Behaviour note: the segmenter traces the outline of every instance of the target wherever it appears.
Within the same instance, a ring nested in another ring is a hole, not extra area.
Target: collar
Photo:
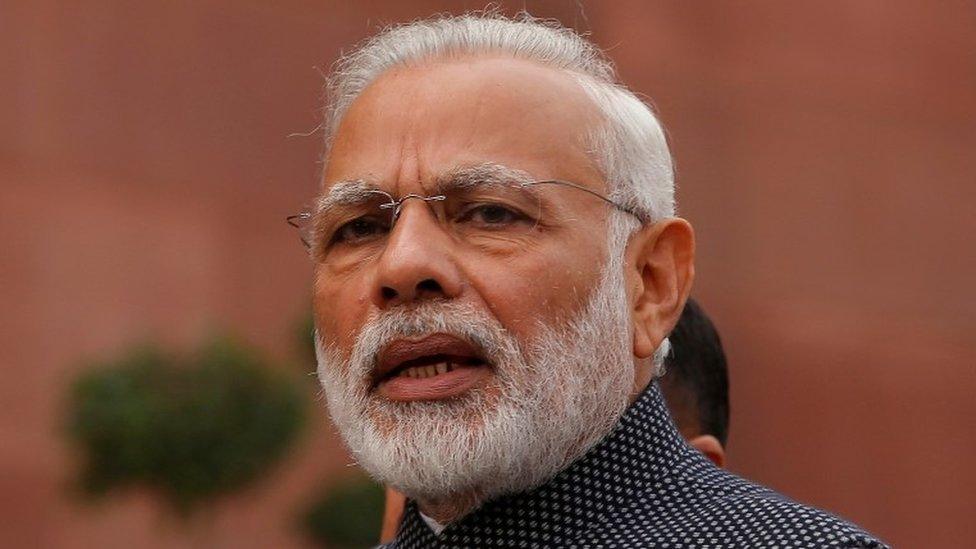
[[[534,539],[549,547],[567,545],[604,520],[611,511],[629,506],[637,494],[646,494],[655,484],[666,483],[673,477],[673,473],[686,459],[697,459],[697,454],[687,446],[674,424],[666,407],[656,380],[650,384],[622,415],[610,433],[583,456],[542,486],[526,492],[505,496],[488,502],[463,518],[448,525],[438,537],[424,522],[414,502],[408,502],[395,546],[418,547],[455,546],[462,547],[481,546],[490,540],[506,535],[504,530],[511,528],[513,517],[522,517],[515,522],[523,531],[532,532]]]

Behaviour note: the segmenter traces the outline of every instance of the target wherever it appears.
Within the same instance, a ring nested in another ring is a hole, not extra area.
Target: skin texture
[[[393,195],[430,194],[435,179],[457,168],[491,162],[526,172],[536,179],[566,179],[606,195],[606,184],[587,152],[586,135],[599,121],[596,109],[571,76],[527,61],[504,58],[481,57],[435,62],[389,71],[373,82],[349,108],[337,131],[324,173],[323,192],[339,181],[360,179],[371,182]],[[552,196],[561,213],[560,221],[546,228],[545,237],[508,247],[504,254],[489,246],[480,249],[458,244],[439,226],[421,201],[407,202],[384,250],[368,260],[337,266],[319,262],[315,269],[313,300],[317,326],[322,336],[348,356],[369,313],[427,300],[459,300],[489,312],[515,337],[525,342],[537,335],[539,322],[555,323],[568,319],[580,310],[600,276],[607,252],[605,223],[610,208],[585,193],[562,189]],[[635,360],[649,357],[677,321],[693,279],[694,238],[690,225],[682,219],[668,219],[642,228],[630,238],[625,255],[625,276]],[[420,502],[421,510],[438,520],[448,522],[471,509]],[[651,361],[639,360],[632,398],[646,386],[652,375]]]

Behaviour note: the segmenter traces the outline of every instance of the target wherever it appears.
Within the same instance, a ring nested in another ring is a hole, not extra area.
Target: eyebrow
[[[492,162],[486,162],[479,165],[456,168],[437,178],[435,182],[435,187],[439,192],[443,192],[456,189],[466,189],[478,186],[495,186],[511,184],[524,184],[536,181],[528,172]]]
[[[468,189],[480,186],[497,186],[511,184],[523,184],[537,181],[528,172],[493,162],[486,162],[472,166],[466,166],[455,168],[435,178],[433,194],[441,194],[455,190]],[[375,184],[362,179],[341,180],[332,185],[329,191],[317,200],[316,211],[321,212],[337,206],[360,204],[375,197],[378,192],[393,199],[392,195]]]
[[[329,189],[328,193],[319,198],[316,204],[316,212],[321,212],[337,206],[361,204],[379,193],[389,196],[391,196],[376,185],[361,179],[338,181]]]

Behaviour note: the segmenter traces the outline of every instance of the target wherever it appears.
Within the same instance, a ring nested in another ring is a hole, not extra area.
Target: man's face
[[[546,202],[558,214],[525,239],[463,244],[449,234],[420,200],[408,201],[380,249],[350,261],[319,261],[315,270],[314,305],[320,340],[320,368],[333,416],[358,458],[382,468],[386,461],[423,451],[416,443],[447,443],[428,467],[438,469],[449,452],[483,444],[477,434],[494,430],[496,441],[517,438],[531,445],[532,427],[557,437],[567,426],[547,424],[545,405],[587,411],[591,417],[566,418],[585,423],[567,444],[586,444],[607,429],[626,401],[633,384],[626,303],[621,273],[606,271],[608,206],[582,191],[554,187],[546,190]],[[324,194],[349,181],[362,181],[397,197],[436,194],[435,183],[460,170],[490,164],[521,172],[536,180],[565,179],[604,194],[606,187],[586,150],[587,130],[597,127],[597,113],[582,91],[567,75],[512,59],[467,59],[395,70],[381,76],[351,105],[336,134],[324,178]],[[416,494],[426,485],[463,481],[461,471],[450,481],[425,477],[413,484],[396,478],[402,468],[382,479]],[[578,403],[576,393],[598,391],[592,405]],[[370,422],[371,433],[354,432],[353,422]],[[453,488],[446,484],[430,495],[449,493]],[[422,365],[408,376],[404,364]],[[604,363],[590,368],[587,361]]]
[[[411,193],[432,195],[432,182],[455,169],[492,162],[525,172],[535,179],[564,179],[605,193],[605,185],[585,150],[585,132],[596,114],[581,90],[568,77],[524,61],[487,59],[452,62],[391,72],[380,77],[351,106],[338,130],[324,176],[325,192],[337,181],[366,180],[398,197]],[[334,269],[323,266],[317,268],[314,295],[319,330],[338,346],[349,350],[370,313],[405,304],[419,282],[430,278],[439,283],[443,296],[488,311],[517,337],[532,337],[538,317],[557,319],[578,310],[597,278],[606,255],[604,222],[609,210],[599,201],[571,189],[547,189],[545,194],[571,212],[560,225],[524,249],[499,253],[479,253],[454,246],[430,219],[421,203],[407,203],[382,256],[364,263]],[[385,297],[383,287],[391,287],[402,294],[391,300]]]

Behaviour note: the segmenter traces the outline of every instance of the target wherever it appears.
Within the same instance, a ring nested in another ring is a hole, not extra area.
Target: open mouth
[[[393,341],[380,352],[374,373],[373,387],[390,400],[435,400],[456,396],[483,383],[492,370],[492,366],[475,346],[456,336],[442,333],[438,333],[416,340],[401,339]]]
[[[488,366],[481,358],[450,355],[436,354],[421,357],[403,362],[393,370],[379,379],[380,383],[394,377],[403,377],[415,379],[425,379],[457,370],[464,367],[477,367]]]

